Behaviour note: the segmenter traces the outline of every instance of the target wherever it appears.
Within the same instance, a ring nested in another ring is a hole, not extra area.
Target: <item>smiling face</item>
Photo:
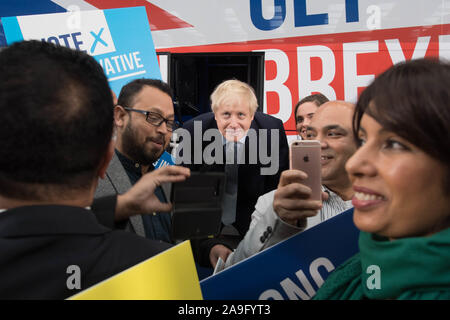
[[[234,94],[222,101],[217,107],[214,112],[216,122],[219,130],[224,137],[229,141],[238,141],[245,136],[251,125],[254,115],[255,114],[251,112],[248,100],[244,95]]]
[[[348,176],[345,170],[345,163],[352,155],[356,149],[356,145],[353,137],[351,124],[354,107],[351,104],[339,101],[332,101],[324,104],[319,108],[313,117],[306,134],[308,140],[319,140],[321,143],[321,167],[322,183],[335,191],[337,185],[338,189],[348,187],[350,183]]]
[[[118,146],[119,150],[133,160],[144,165],[149,165],[158,159],[167,147],[170,142],[171,132],[167,130],[165,121],[159,126],[152,125],[146,121],[146,115],[144,114],[129,111],[129,112],[122,114],[119,123],[116,115],[116,125],[122,128],[119,133]],[[174,111],[171,97],[165,93],[158,89],[150,86],[144,86],[136,95],[133,101],[133,106],[128,106],[134,109],[153,112],[158,114],[167,119],[174,120]]]
[[[314,114],[317,110],[319,108],[317,104],[314,102],[306,102],[298,106],[296,117],[296,128],[297,132],[301,135],[303,139],[306,139],[306,129],[309,125]]]
[[[448,174],[446,167],[423,151],[393,132],[384,130],[378,122],[365,113],[361,120],[359,135],[362,145],[347,163],[346,168],[350,176],[355,194],[353,199],[355,224],[360,230],[385,236],[392,239],[416,236],[424,236],[441,230],[447,227],[450,216],[450,194],[444,189],[444,179]]]

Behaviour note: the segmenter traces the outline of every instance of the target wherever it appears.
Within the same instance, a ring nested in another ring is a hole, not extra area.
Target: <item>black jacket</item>
[[[28,206],[16,208],[0,213],[0,299],[61,299],[66,298],[142,261],[169,248],[169,244],[145,239],[131,233],[120,231],[113,231],[99,224],[92,211],[77,207],[47,205],[49,206]],[[72,265],[79,266],[81,273],[81,290],[69,290],[66,281],[73,273],[67,273],[67,268]]]
[[[259,129],[268,129],[267,149],[270,153],[272,144],[270,130],[279,130],[279,149],[274,152],[278,152],[279,160],[279,169],[275,175],[261,175],[261,168],[270,166],[269,164],[264,165],[259,161],[255,164],[250,164],[248,157],[249,153],[249,138],[247,137],[245,144],[245,151],[246,159],[245,164],[240,164],[238,171],[238,189],[236,209],[236,219],[234,225],[239,232],[242,238],[248,230],[255,204],[256,204],[258,197],[277,188],[281,172],[289,168],[289,152],[287,139],[282,121],[272,116],[260,112],[256,112],[250,128],[256,130],[257,136],[257,144],[259,149],[260,140]],[[198,116],[186,122],[183,126],[191,135],[191,158],[193,161],[194,147],[194,121],[201,121],[202,127],[202,134],[209,129],[217,129],[217,124],[214,117],[214,113],[210,112]],[[225,168],[225,164],[214,164],[210,165],[202,163],[203,164],[181,164],[189,167],[193,171],[217,171],[224,172]],[[202,265],[209,265],[208,258],[209,248],[217,243],[213,240],[209,240],[206,247],[202,243],[202,251],[200,261]],[[202,141],[202,152],[211,141]],[[221,240],[216,242],[228,245]]]

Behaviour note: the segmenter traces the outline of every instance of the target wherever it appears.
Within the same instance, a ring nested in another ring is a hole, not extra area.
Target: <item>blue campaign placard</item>
[[[205,300],[231,299],[236,300],[266,300],[270,299],[283,300],[307,300],[314,296],[317,290],[332,271],[349,258],[359,251],[358,244],[359,231],[353,223],[353,209],[350,209],[320,224],[290,238],[216,274],[201,281],[202,294]]]
[[[24,40],[22,34],[20,27],[18,23],[17,17],[4,17],[6,18],[2,18],[2,22],[6,40],[8,45],[14,42],[20,41]]]
[[[160,158],[155,162],[153,164],[154,168],[157,169],[166,166],[170,165],[174,165],[175,163],[174,159],[173,159],[172,155],[165,151],[164,151]]]
[[[119,56],[118,61],[124,60],[124,65],[127,70],[122,70],[113,75],[108,75],[108,79],[115,78],[115,82],[110,80],[110,85],[114,92],[118,95],[122,86],[135,78],[144,78],[161,79],[160,69],[159,67],[145,7],[135,7],[131,8],[113,9],[103,10],[116,45],[116,53],[112,56]],[[141,64],[144,68],[138,68]],[[99,55],[98,59],[104,58]],[[136,61],[135,57],[141,60]],[[129,68],[134,66],[134,70]],[[129,63],[134,60],[135,63]],[[109,57],[105,55],[105,58]]]
[[[132,7],[115,9],[67,12],[2,18],[3,27],[8,45],[18,41],[34,39],[53,43],[84,51],[93,56],[102,67],[108,79],[111,88],[118,97],[122,87],[127,83],[136,78],[148,78],[161,79],[160,71],[145,7]]]

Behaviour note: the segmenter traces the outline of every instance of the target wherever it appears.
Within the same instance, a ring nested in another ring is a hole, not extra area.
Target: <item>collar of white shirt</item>
[[[244,135],[239,141],[236,142],[238,142],[238,146],[242,144],[242,145],[245,144],[245,140],[247,136],[248,135]],[[228,145],[234,142],[235,141],[230,141],[225,139],[225,137],[221,137],[223,138],[222,141],[224,145],[226,144],[228,148]]]

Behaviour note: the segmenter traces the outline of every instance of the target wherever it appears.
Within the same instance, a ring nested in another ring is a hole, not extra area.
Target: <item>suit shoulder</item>
[[[193,128],[194,124],[194,121],[201,121],[203,126],[204,126],[208,127],[212,121],[215,121],[214,114],[213,112],[208,112],[199,115],[185,122],[182,127],[189,130]]]
[[[266,114],[262,112],[256,112],[254,118],[255,122],[259,125],[264,128],[283,128],[283,124],[281,120],[273,116]]]
[[[113,230],[109,233],[108,237],[111,244],[118,252],[120,247],[124,250],[120,250],[126,255],[130,254],[130,248],[133,256],[134,255],[145,257],[149,257],[169,249],[172,245],[161,241],[148,239],[139,236],[133,233],[120,230]]]

